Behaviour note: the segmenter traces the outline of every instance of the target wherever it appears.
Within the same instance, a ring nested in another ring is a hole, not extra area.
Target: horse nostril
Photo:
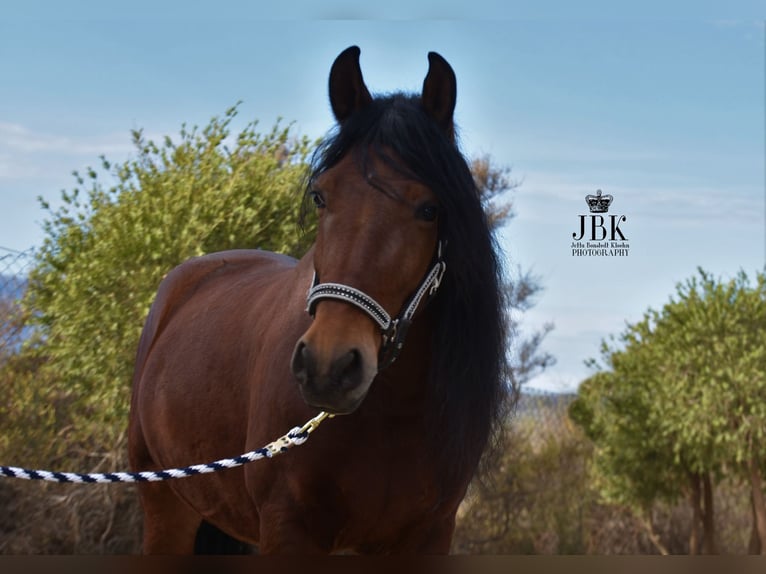
[[[299,341],[294,350],[291,362],[291,369],[300,386],[305,389],[309,388],[313,392],[330,393],[340,391],[345,392],[357,388],[364,381],[365,375],[364,360],[361,351],[355,348],[343,353],[338,357],[326,363],[321,362],[321,357],[317,356],[310,345],[303,341]]]
[[[293,373],[300,381],[305,383],[309,377],[310,373],[315,372],[316,368],[316,361],[312,353],[306,344],[302,340],[296,345],[291,362],[291,368]]]
[[[339,382],[343,388],[352,388],[361,383],[363,374],[363,363],[362,356],[359,350],[355,349],[351,350],[336,360],[332,367],[333,378]]]

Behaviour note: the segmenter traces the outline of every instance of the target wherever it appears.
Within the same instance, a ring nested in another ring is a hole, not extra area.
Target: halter
[[[421,302],[427,294],[429,300],[437,291],[442,281],[447,264],[442,260],[442,241],[438,242],[436,261],[417,289],[405,304],[399,315],[393,319],[380,304],[367,294],[355,288],[340,283],[320,283],[316,270],[313,275],[312,284],[307,296],[307,312],[314,317],[316,305],[320,299],[335,299],[351,304],[362,310],[381,328],[383,341],[380,353],[378,371],[382,371],[394,362],[402,349],[407,332],[413,317]]]

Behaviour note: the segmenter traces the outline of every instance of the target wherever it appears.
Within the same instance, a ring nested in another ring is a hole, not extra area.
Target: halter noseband
[[[378,371],[382,371],[394,362],[402,349],[407,332],[413,317],[421,302],[427,294],[429,299],[438,291],[446,269],[446,264],[442,258],[442,241],[438,242],[436,261],[417,289],[405,304],[402,312],[394,320],[380,304],[367,294],[355,288],[340,283],[320,283],[315,270],[311,286],[307,296],[307,311],[313,318],[317,302],[322,299],[335,299],[351,304],[365,312],[382,330],[383,343],[380,354]]]

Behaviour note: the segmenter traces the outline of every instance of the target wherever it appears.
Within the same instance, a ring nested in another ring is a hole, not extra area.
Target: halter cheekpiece
[[[386,310],[374,299],[365,293],[353,287],[337,283],[320,283],[316,270],[313,275],[312,284],[307,296],[307,311],[313,318],[318,301],[324,299],[335,299],[351,304],[362,310],[381,328],[383,340],[379,360],[379,371],[389,367],[396,359],[403,346],[407,331],[414,315],[424,297],[430,298],[437,292],[447,267],[442,257],[442,241],[438,242],[436,261],[417,289],[405,304],[402,311],[397,317],[392,319]]]

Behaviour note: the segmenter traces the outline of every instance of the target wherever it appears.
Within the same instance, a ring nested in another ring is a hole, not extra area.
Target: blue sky
[[[556,12],[557,3],[545,3],[534,11],[516,11],[486,0],[471,5],[501,19],[465,20],[465,5],[423,3],[409,9],[418,20],[403,20],[406,3],[390,3],[396,20],[358,20],[380,16],[374,8],[365,14],[352,3],[310,8],[301,15],[286,7],[266,18],[240,2],[224,3],[208,14],[200,2],[166,3],[149,11],[147,2],[112,8],[96,2],[61,3],[29,2],[22,11],[12,7],[0,23],[0,246],[22,250],[42,242],[42,213],[35,198],[40,195],[55,202],[61,189],[73,187],[72,170],[98,164],[99,154],[120,162],[131,155],[130,129],[143,128],[150,137],[176,134],[182,123],[202,125],[240,99],[240,123],[257,118],[267,130],[280,115],[309,137],[320,137],[332,124],[326,92],[327,73],[334,57],[349,44],[360,45],[363,72],[371,91],[416,90],[422,85],[429,50],[437,50],[452,64],[458,79],[457,120],[464,152],[470,156],[488,153],[523,183],[512,197],[518,215],[500,237],[510,267],[518,265],[537,273],[545,289],[523,323],[530,330],[550,321],[556,325],[545,346],[559,359],[557,365],[529,385],[551,389],[572,390],[587,373],[582,360],[597,355],[600,340],[639,318],[646,307],[659,307],[698,265],[725,278],[744,268],[750,275],[763,267],[766,254],[764,182],[764,25],[752,8],[745,16],[708,11],[666,13],[656,17]],[[627,216],[621,228],[631,244],[629,257],[572,257],[570,243],[580,215],[588,213],[583,197],[599,188],[615,197],[610,213]]]

